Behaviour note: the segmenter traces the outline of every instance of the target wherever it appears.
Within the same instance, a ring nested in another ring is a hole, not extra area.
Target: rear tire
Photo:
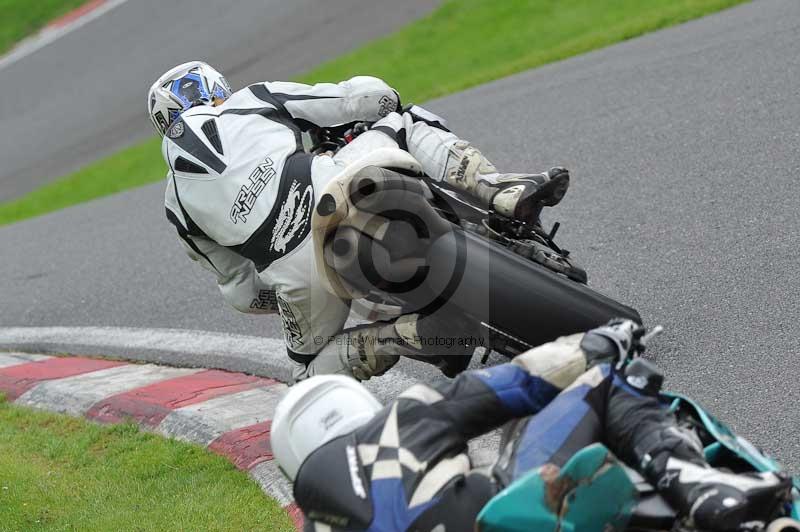
[[[512,252],[502,246],[457,228],[434,241],[426,257],[431,273],[426,280],[429,289],[476,321],[483,322],[535,346],[563,336],[585,331],[603,324],[614,318],[623,318],[642,323],[641,317],[635,309],[614,300],[572,279],[554,273],[542,266]]]

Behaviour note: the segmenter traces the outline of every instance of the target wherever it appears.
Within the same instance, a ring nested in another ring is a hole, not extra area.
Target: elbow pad
[[[351,115],[362,117],[368,121],[375,121],[401,108],[399,94],[381,79],[369,76],[357,76],[342,83],[348,91],[348,107]]]

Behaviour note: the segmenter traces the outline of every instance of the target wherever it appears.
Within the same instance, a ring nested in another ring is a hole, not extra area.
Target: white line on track
[[[22,41],[6,55],[0,57],[0,70],[1,70],[32,54],[57,40],[62,37],[78,29],[87,23],[101,16],[126,2],[128,0],[107,0],[96,8],[81,16],[63,25],[55,26],[46,26],[43,30],[31,37]]]

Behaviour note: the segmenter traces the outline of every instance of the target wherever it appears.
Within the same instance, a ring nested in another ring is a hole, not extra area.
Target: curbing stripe
[[[126,364],[122,362],[74,357],[76,358],[49,358],[44,360],[16,365],[0,369],[0,391],[4,392],[9,400],[17,400],[33,388],[52,379],[61,379],[121,366]]]
[[[248,470],[251,477],[288,512],[299,530],[303,527],[302,513],[294,503],[291,485],[273,461],[268,437],[275,406],[288,387],[275,381],[287,382],[291,380],[291,364],[288,359],[284,342],[279,339],[175,329],[143,329],[108,327],[0,327],[0,350],[116,356],[137,361],[159,362],[173,366],[201,367],[189,376],[166,375],[157,383],[137,383],[120,390],[105,390],[104,395],[73,405],[71,413],[87,413],[87,417],[100,421],[114,421],[132,416],[144,427],[166,436],[202,445],[232,461],[238,468]],[[211,390],[194,390],[199,395],[192,397],[188,383],[210,371],[205,368],[216,368],[268,377],[241,391],[232,386],[219,396]],[[387,400],[418,381],[401,370],[385,377],[365,383],[380,399]],[[187,385],[184,393],[173,387]],[[45,404],[45,408],[60,411],[64,410]]]
[[[74,415],[84,414],[91,419],[109,422],[121,421],[131,416],[143,426],[167,436],[202,445],[227,458],[238,468],[247,471],[263,490],[283,507],[298,530],[303,530],[304,516],[294,501],[292,487],[273,459],[269,438],[274,409],[289,387],[274,380],[214,370],[182,369],[151,365],[129,365],[120,362],[81,358],[62,358],[0,353],[0,362],[16,364],[4,370],[10,372],[18,368],[41,373],[41,366],[54,361],[70,361],[85,365],[97,363],[108,367],[85,374],[42,382],[32,382],[33,387],[15,402],[21,404]]]
[[[6,54],[0,57],[0,71],[44,47],[126,2],[128,0],[105,0],[100,2],[92,2],[88,5],[81,6],[73,12],[68,13],[45,27],[38,33],[21,41]]]
[[[279,503],[290,516],[298,530],[304,530],[304,517],[301,511],[294,501],[292,485],[282,473],[274,460],[270,460],[259,463],[250,471],[250,475],[259,485],[264,492],[268,494]]]
[[[260,463],[250,470],[250,476],[261,486],[262,490],[270,494],[282,506],[286,507],[294,502],[292,485],[280,470],[277,464],[274,460],[268,460]]]
[[[208,447],[211,451],[226,457],[238,468],[248,472],[266,494],[274,498],[290,517],[298,530],[302,530],[304,521],[302,513],[293,500],[291,483],[282,475],[273,459],[269,438],[274,409],[289,387],[274,380],[226,371],[177,368],[147,364],[141,365],[80,357],[64,358],[12,353],[0,354],[0,391],[27,389],[22,395],[15,394],[17,404],[78,416],[82,414],[95,421],[117,422],[132,418],[146,429]]]
[[[89,1],[52,21],[46,25],[46,29],[62,28],[86,15],[91,12],[101,7],[107,0],[89,0]]]
[[[39,355],[23,353],[0,353],[0,368],[4,368],[26,363],[50,359],[51,357],[44,355]]]
[[[270,441],[271,419],[263,422],[231,431],[221,435],[209,444],[209,449],[227,458],[238,468],[247,471],[262,462],[273,459]]]
[[[293,502],[283,507],[285,508],[283,509],[288,513],[298,531],[304,529],[304,517],[300,508]]]
[[[274,383],[274,381],[253,376],[217,370],[206,370],[200,372],[156,383],[106,398],[93,405],[86,415],[91,419],[103,422],[119,422],[129,417],[148,427],[156,427],[173,410],[187,406],[204,402],[214,398]]]
[[[45,382],[33,387],[17,399],[15,403],[78,416],[83,415],[96,403],[107,397],[158,381],[182,376],[198,370],[161,367],[152,365],[123,365],[71,377]]]
[[[111,327],[0,327],[0,350],[81,355],[114,356],[136,361],[150,362],[172,366],[203,368],[213,368],[256,375],[286,383],[291,382],[292,362],[288,357],[284,341],[280,339],[181,329],[158,329]],[[417,383],[417,379],[400,369],[366,382],[366,386],[382,401],[388,401],[404,390]]]
[[[260,423],[272,419],[275,407],[287,388],[284,384],[275,383],[270,385],[212,399],[205,402],[174,410],[162,421],[157,430],[161,434],[181,440],[195,442],[206,446],[225,433]]]

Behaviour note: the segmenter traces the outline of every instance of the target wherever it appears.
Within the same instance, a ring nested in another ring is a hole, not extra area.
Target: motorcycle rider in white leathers
[[[310,220],[315,201],[327,183],[349,165],[377,148],[402,147],[418,160],[426,174],[469,193],[499,213],[534,224],[542,207],[558,204],[569,184],[569,173],[560,167],[541,174],[500,174],[480,152],[436,122],[401,111],[399,95],[381,79],[361,75],[342,82],[311,85],[289,82],[263,82],[232,92],[224,76],[205,63],[194,61],[174,67],[155,81],[148,94],[148,110],[153,124],[163,137],[162,154],[169,168],[165,200],[167,217],[176,228],[189,256],[215,275],[223,298],[237,310],[249,313],[280,313],[290,358],[295,362],[294,377],[299,380],[317,374],[342,373],[364,380],[387,371],[406,352],[419,352],[427,318],[415,314],[344,331],[350,305],[322,288],[314,263]],[[305,153],[300,132],[357,122],[374,123],[371,128],[332,156]],[[440,332],[440,326],[429,323],[426,329]]]

